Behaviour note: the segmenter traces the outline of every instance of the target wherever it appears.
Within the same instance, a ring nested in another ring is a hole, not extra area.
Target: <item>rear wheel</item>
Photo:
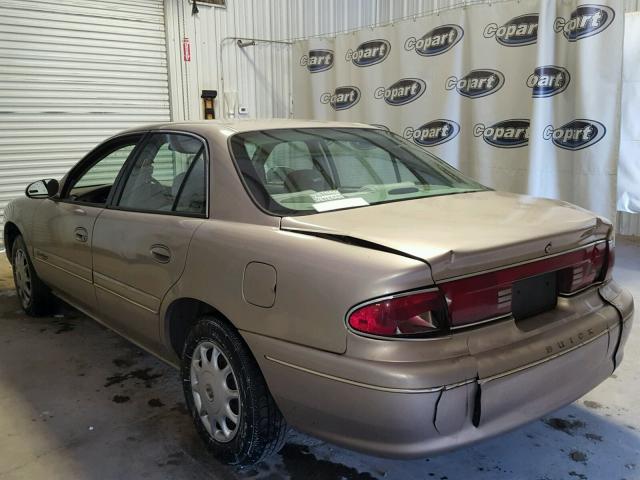
[[[182,378],[185,397],[198,433],[214,456],[226,463],[236,465],[250,465],[258,462],[270,454],[278,452],[284,443],[287,428],[284,420],[268,390],[266,383],[252,354],[237,332],[224,322],[213,316],[203,316],[189,334],[184,348],[182,362]]]
[[[25,243],[22,236],[18,236],[14,241],[11,248],[11,253],[14,281],[17,293],[22,307],[27,314],[31,316],[43,316],[50,313],[53,303],[53,297],[49,289],[39,278],[30,259]]]

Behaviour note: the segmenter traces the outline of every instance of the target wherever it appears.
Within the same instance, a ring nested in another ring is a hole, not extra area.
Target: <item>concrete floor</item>
[[[418,461],[391,461],[353,453],[294,432],[282,453],[264,463],[249,469],[226,468],[210,458],[200,444],[184,406],[177,373],[165,365],[94,322],[67,308],[53,318],[29,319],[20,310],[5,259],[0,260],[0,479],[118,479],[133,478],[210,479],[287,478],[307,480],[343,479],[441,479],[502,479],[551,480],[560,479],[625,480],[640,479],[640,328],[637,324],[627,345],[625,362],[611,378],[580,400],[546,418],[495,439],[458,451]],[[640,244],[618,240],[616,278],[640,299]]]

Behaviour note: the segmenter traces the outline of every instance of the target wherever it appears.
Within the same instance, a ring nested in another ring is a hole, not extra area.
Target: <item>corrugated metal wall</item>
[[[226,37],[237,36],[270,39],[282,39],[290,37],[290,0],[229,0],[229,7],[225,9],[199,4],[199,15],[191,15],[191,3],[186,0],[165,0],[167,20],[167,38],[172,90],[172,113],[175,119],[194,119],[203,118],[200,96],[201,90],[214,89],[221,93],[221,76],[224,72],[225,90],[238,91],[239,104],[247,107],[251,117],[287,117],[289,112],[289,46],[261,44],[240,50],[232,41],[223,41]],[[190,40],[192,56],[190,63],[182,61],[182,42],[185,37]]]
[[[4,207],[10,199],[23,194],[26,185],[33,180],[48,177],[59,178],[89,150],[103,139],[123,129],[142,123],[165,121],[169,119],[169,95],[164,24],[163,0],[139,0],[135,2],[124,0],[83,1],[76,0],[3,0],[0,4],[0,227],[2,223]]]

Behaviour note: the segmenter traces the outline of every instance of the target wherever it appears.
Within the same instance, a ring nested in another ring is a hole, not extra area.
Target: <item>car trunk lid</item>
[[[579,247],[607,237],[611,224],[601,217],[565,202],[494,191],[483,191],[402,201],[303,216],[291,216],[282,219],[281,229],[321,235],[341,240],[350,239],[365,246],[374,247],[420,259],[430,266],[432,278],[436,282],[544,257]]]

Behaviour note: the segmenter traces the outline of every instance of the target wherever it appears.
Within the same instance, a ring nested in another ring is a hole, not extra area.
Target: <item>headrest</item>
[[[291,192],[308,190],[321,191],[328,190],[331,188],[324,176],[317,170],[311,169],[305,169],[303,170],[298,170],[288,173],[286,179],[285,183]]]
[[[168,136],[169,140],[169,146],[170,150],[186,154],[196,154],[202,147],[202,142],[198,139],[190,136],[184,135],[172,134]]]

